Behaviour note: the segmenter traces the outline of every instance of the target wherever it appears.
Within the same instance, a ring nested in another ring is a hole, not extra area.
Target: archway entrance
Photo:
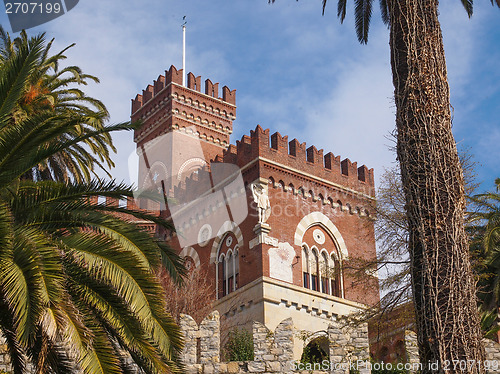
[[[301,358],[301,362],[305,364],[309,363],[312,364],[317,363],[321,363],[325,360],[329,361],[329,342],[326,336],[320,336],[310,341],[304,348]]]

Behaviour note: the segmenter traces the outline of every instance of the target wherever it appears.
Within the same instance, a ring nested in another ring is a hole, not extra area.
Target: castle
[[[237,326],[250,328],[255,320],[273,331],[283,319],[291,317],[298,333],[294,335],[293,358],[299,360],[305,346],[314,341],[328,349],[328,328],[330,324],[379,301],[378,277],[375,271],[365,270],[361,275],[353,269],[356,262],[374,260],[376,256],[373,219],[374,185],[373,169],[336,156],[282,135],[257,127],[234,144],[229,143],[236,112],[236,91],[224,86],[220,98],[218,84],[206,79],[202,93],[201,78],[189,73],[187,77],[187,86],[183,86],[183,71],[173,66],[132,100],[132,121],[141,121],[142,125],[135,132],[134,137],[141,160],[139,166],[139,187],[157,190],[167,197],[168,204],[146,202],[145,207],[173,220],[177,233],[173,238],[166,232],[156,232],[172,242],[175,248],[190,266],[204,267],[214,287],[213,298],[221,319],[222,330],[226,331]]]

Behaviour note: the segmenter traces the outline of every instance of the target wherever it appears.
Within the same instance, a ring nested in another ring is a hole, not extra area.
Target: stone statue
[[[268,196],[267,192],[264,188],[259,182],[254,182],[251,187],[254,200],[257,206],[258,216],[259,223],[265,223],[269,217],[271,213],[271,207]]]

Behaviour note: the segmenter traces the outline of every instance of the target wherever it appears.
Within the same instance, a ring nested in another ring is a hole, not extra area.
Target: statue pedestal
[[[268,235],[267,234],[270,232],[271,228],[269,224],[265,223],[258,223],[253,229],[254,233],[258,236],[262,234]]]
[[[251,249],[259,244],[265,244],[273,246],[278,246],[278,239],[272,237],[268,235],[271,229],[270,225],[266,223],[259,223],[252,229],[256,235],[256,237],[249,241],[249,248]]]

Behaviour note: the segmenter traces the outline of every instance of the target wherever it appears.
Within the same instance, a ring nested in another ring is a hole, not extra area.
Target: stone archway
[[[314,334],[305,340],[303,350],[300,361],[306,364],[309,363],[311,364],[320,363],[320,364],[325,360],[329,361],[329,347],[330,343],[326,332],[322,331]]]

